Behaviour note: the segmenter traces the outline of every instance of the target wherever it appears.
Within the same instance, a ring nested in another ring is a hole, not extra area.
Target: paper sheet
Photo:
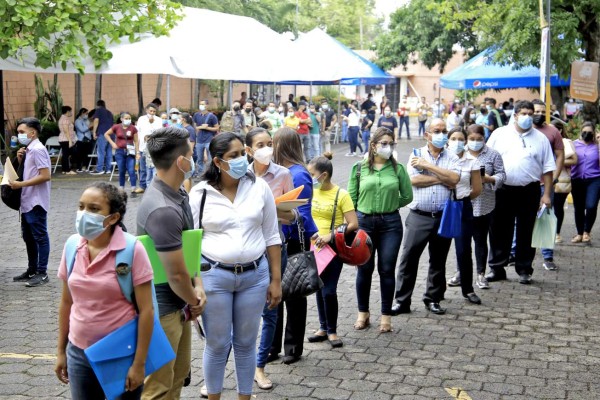
[[[18,177],[17,173],[14,168],[11,161],[7,157],[4,167],[4,174],[1,182],[0,185],[6,185],[11,181],[17,181]]]

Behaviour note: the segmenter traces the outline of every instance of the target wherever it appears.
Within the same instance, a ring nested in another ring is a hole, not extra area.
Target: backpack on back
[[[222,117],[220,124],[220,131],[223,132],[233,132],[234,130],[234,120],[233,115],[231,111],[225,111],[225,112]]]

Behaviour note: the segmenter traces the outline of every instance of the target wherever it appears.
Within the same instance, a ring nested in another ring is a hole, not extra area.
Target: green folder
[[[196,229],[194,230],[184,230],[182,236],[183,252],[186,267],[191,277],[200,276],[201,250],[201,245],[203,229]],[[138,236],[138,240],[142,243],[145,248],[152,266],[154,275],[154,284],[168,283],[167,275],[164,267],[155,248],[154,242],[148,235]]]

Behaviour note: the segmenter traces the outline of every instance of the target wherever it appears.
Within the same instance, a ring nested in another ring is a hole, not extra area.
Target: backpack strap
[[[203,229],[202,223],[204,208],[207,194],[207,190],[205,189],[204,188],[201,200],[200,208],[199,213],[199,229]]]
[[[333,233],[335,226],[336,215],[337,209],[338,199],[341,188],[338,188],[334,202],[334,207],[333,211],[332,220],[330,231]]]
[[[68,239],[65,245],[65,258],[67,270],[67,281],[73,269],[76,257],[77,247],[81,240],[81,236],[77,234],[72,234]]]
[[[360,190],[360,184],[362,165],[362,161],[359,161],[355,164],[356,168],[356,182],[357,180],[356,187],[357,193],[356,198],[356,200],[357,198],[355,207],[357,208],[358,206],[358,202]]]

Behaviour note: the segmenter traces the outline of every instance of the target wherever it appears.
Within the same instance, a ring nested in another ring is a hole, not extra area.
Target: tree
[[[72,62],[79,71],[83,73],[82,57],[90,56],[97,68],[112,57],[106,46],[111,42],[117,42],[126,36],[131,41],[136,41],[140,33],[150,33],[157,36],[168,34],[180,17],[176,14],[180,6],[171,0],[80,0],[58,1],[32,0],[5,0],[0,3],[0,57],[4,59],[8,57],[19,57],[24,49],[31,48],[36,54],[35,65],[44,68],[60,64],[65,70],[68,62]]]

